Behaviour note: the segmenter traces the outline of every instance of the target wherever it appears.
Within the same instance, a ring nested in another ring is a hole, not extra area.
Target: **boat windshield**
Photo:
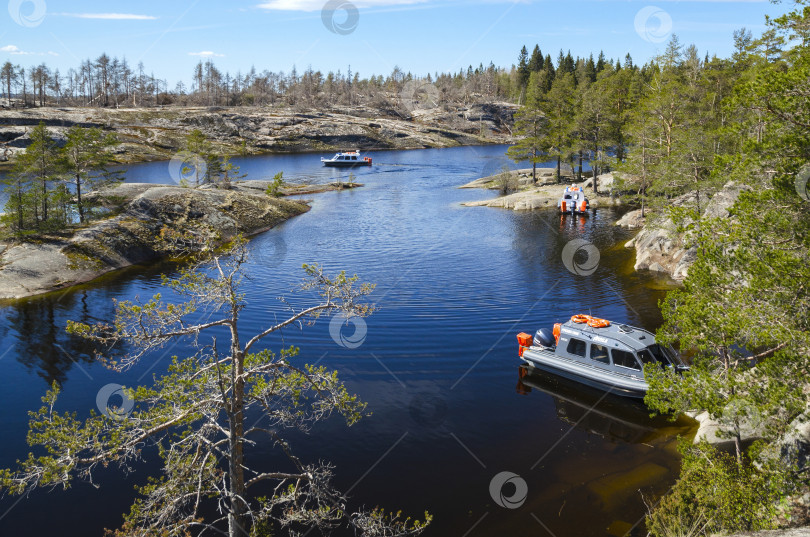
[[[638,352],[638,355],[644,364],[653,363],[657,363],[663,366],[668,366],[674,364],[671,358],[664,348],[663,348],[658,344],[654,344]]]

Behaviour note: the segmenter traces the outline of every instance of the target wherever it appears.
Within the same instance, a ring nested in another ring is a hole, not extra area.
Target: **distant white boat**
[[[368,166],[372,165],[372,157],[362,157],[357,149],[353,151],[337,153],[330,159],[321,158],[323,165],[329,167],[347,167]]]

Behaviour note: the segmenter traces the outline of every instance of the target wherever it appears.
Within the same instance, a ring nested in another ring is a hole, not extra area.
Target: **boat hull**
[[[561,211],[561,214],[566,215],[564,214],[583,215],[588,215],[590,211],[590,209],[589,208],[584,211],[578,210],[571,210]]]
[[[371,162],[365,161],[349,162],[345,162],[322,160],[323,164],[327,167],[348,168],[368,166],[372,166]]]
[[[553,352],[533,346],[525,349],[521,358],[526,363],[531,366],[586,385],[614,394],[637,399],[643,398],[647,393],[648,385],[643,378],[629,374],[625,375],[599,368],[580,361],[559,356]]]

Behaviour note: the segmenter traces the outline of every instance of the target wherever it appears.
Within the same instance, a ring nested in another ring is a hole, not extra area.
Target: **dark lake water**
[[[364,338],[355,350],[340,346],[330,335],[329,318],[271,341],[272,348],[293,344],[301,348],[300,362],[319,363],[337,369],[350,390],[368,403],[372,415],[350,428],[336,418],[305,434],[292,435],[292,446],[304,461],[329,460],[336,466],[336,486],[350,492],[351,506],[382,506],[420,517],[426,509],[436,517],[429,536],[544,535],[643,535],[644,504],[639,489],[650,499],[673,484],[679,465],[674,436],[685,431],[682,425],[647,419],[645,409],[548,376],[522,375],[515,336],[583,312],[655,330],[661,321],[657,304],[666,287],[650,277],[633,273],[631,253],[622,247],[629,234],[611,224],[618,215],[606,208],[587,218],[563,218],[551,211],[517,212],[487,208],[463,208],[459,203],[494,196],[489,192],[456,188],[507,163],[502,146],[374,153],[375,167],[353,171],[364,188],[314,195],[311,211],[251,240],[253,255],[245,288],[249,304],[242,317],[242,331],[252,334],[286,312],[277,297],[290,295],[302,278],[301,263],[320,262],[331,271],[345,270],[378,285],[371,298],[380,309],[366,321]],[[134,385],[165,369],[170,354],[184,355],[183,344],[147,357],[126,375],[110,372],[89,357],[86,346],[64,334],[66,320],[100,321],[111,318],[113,298],[147,297],[161,289],[159,275],[173,266],[136,267],[60,294],[23,301],[0,309],[0,466],[7,467],[26,455],[27,411],[37,409],[50,381],[62,382],[61,408],[84,414],[95,408],[97,392],[108,383]],[[144,483],[148,462],[126,477],[113,468],[99,475],[98,488],[78,483],[70,490],[41,491],[19,502],[14,498],[0,499],[0,535],[101,536],[105,527],[117,527],[133,496],[132,485]],[[345,172],[322,168],[316,155],[254,157],[236,160],[253,179],[266,179],[283,170],[288,180],[326,182]],[[600,267],[590,276],[574,276],[561,261],[563,246],[580,237],[600,248]],[[169,178],[166,162],[132,166],[127,180],[164,182]],[[502,471],[517,475],[500,487],[507,498],[526,485],[525,503],[514,509],[490,492]],[[281,458],[268,445],[249,453],[271,465]]]

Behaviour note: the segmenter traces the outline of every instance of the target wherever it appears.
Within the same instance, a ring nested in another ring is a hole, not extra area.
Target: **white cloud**
[[[7,46],[0,47],[0,51],[8,53],[12,55],[35,55],[38,53],[29,52],[21,50],[17,46],[13,45],[5,45]]]
[[[59,13],[55,15],[77,18],[88,19],[113,20],[155,20],[159,18],[155,16],[123,13]]]
[[[24,51],[20,49],[15,45],[8,45],[0,47],[0,52],[7,53],[11,55],[28,55],[43,56],[47,55],[54,56],[58,56],[58,54],[52,51],[48,51],[47,53],[36,52],[32,52]]]
[[[193,52],[187,53],[191,56],[208,57],[222,57],[226,56],[223,54],[219,54],[212,51],[203,51],[199,52]]]
[[[317,11],[322,10],[325,6],[325,0],[270,0],[257,5],[259,9],[290,11]],[[350,3],[357,8],[382,7],[417,4],[426,2],[428,0],[358,0],[349,2],[348,0],[345,3]],[[341,9],[340,4],[335,7]]]

